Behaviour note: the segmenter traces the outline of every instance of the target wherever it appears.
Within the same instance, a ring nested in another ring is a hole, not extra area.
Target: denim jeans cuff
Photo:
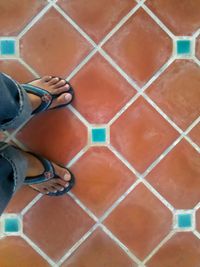
[[[28,162],[26,158],[20,150],[8,144],[1,142],[0,143],[0,155],[10,163],[13,169],[13,174],[14,184],[13,193],[17,191],[22,185],[26,176],[26,172],[28,167]]]
[[[17,87],[19,93],[19,97],[20,105],[19,111],[15,118],[12,119],[12,120],[1,125],[1,129],[3,130],[14,129],[18,128],[20,125],[31,117],[32,109],[32,107],[27,95],[26,91],[16,82],[13,80],[15,83]]]

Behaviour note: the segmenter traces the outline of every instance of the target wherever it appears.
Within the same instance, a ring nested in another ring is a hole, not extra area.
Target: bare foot
[[[67,93],[70,87],[66,82],[66,80],[62,79],[61,80],[57,77],[53,78],[52,76],[45,76],[41,78],[33,81],[28,84],[30,84],[46,90],[52,94],[57,94],[64,93],[58,97],[59,98],[54,99],[52,103],[49,108],[52,108],[57,106],[60,105],[66,104],[70,102],[72,98],[72,95],[69,93]],[[28,93],[28,96],[32,106],[33,110],[35,110],[41,103],[41,98],[33,94]]]
[[[59,166],[54,163],[52,163],[56,173],[60,178],[51,179],[48,181],[38,184],[30,185],[31,187],[44,194],[48,194],[49,192],[53,192],[62,191],[67,187],[69,186],[69,182],[71,178],[71,175],[66,169]],[[28,161],[28,169],[26,175],[27,176],[36,176],[41,174],[44,172],[44,168],[41,162],[37,158],[30,154],[23,151],[21,151],[27,159]]]

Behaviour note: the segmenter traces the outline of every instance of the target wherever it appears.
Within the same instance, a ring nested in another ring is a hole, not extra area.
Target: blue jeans
[[[31,104],[24,89],[13,79],[4,73],[0,73],[0,130],[5,130],[14,129],[18,127],[26,120],[31,116],[32,109]],[[0,215],[2,214],[9,202],[12,197],[23,184],[23,183],[27,169],[27,161],[21,152],[21,151],[14,147],[3,142],[0,142]]]

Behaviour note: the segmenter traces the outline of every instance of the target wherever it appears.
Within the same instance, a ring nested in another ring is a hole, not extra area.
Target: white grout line
[[[18,59],[21,64],[32,74],[34,75],[32,76],[35,76],[37,78],[41,77],[40,76],[33,68],[24,61],[24,59],[20,58]]]
[[[18,35],[18,39],[21,39],[31,28],[35,24],[42,18],[45,13],[47,13],[48,10],[52,7],[53,3],[49,2],[51,3],[49,3],[38,13],[37,14],[25,27]]]
[[[158,244],[160,245],[156,246],[157,247],[153,249],[151,253],[147,256],[143,262],[145,264],[155,255],[162,246],[174,236],[175,232],[176,231],[172,231]]]
[[[134,262],[138,264],[142,264],[142,263],[128,248],[113,234],[106,226],[101,224],[100,226],[103,231],[114,241],[116,242],[114,243],[117,243],[120,248],[131,258]]]
[[[27,211],[31,209],[33,206],[34,205],[42,198],[43,194],[40,194],[40,193],[27,205],[21,212],[22,215],[25,215]]]
[[[168,35],[173,39],[175,39],[175,37],[169,30],[153,13],[150,9],[142,4],[146,1],[142,1],[136,0],[139,4],[130,11],[112,30],[109,34],[105,36],[98,46],[95,43],[68,15],[67,16],[61,8],[54,4],[56,1],[49,2],[49,4],[29,23],[19,35],[18,38],[20,39],[49,9],[52,6],[61,14],[65,17],[72,26],[94,46],[94,48],[88,55],[72,72],[68,77],[70,80],[95,54],[98,51],[132,86],[140,92],[125,105],[122,110],[126,110],[140,95],[154,80],[158,78],[163,71],[173,62],[175,58],[174,56],[169,59],[152,77],[145,85],[141,88],[123,71],[105,51],[100,48],[129,18],[137,9],[141,6]],[[160,195],[147,181],[140,178],[110,207],[99,220],[101,221],[125,198],[127,194],[131,192],[140,182],[143,182],[158,199],[162,201],[163,199]],[[108,147],[132,172],[136,174],[136,177],[141,177],[141,176],[116,150],[109,145]],[[97,218],[88,208],[84,206],[81,202],[76,196],[71,193],[69,193],[76,203],[92,218],[97,220]],[[172,126],[178,129],[182,136],[178,138],[175,142],[178,143],[183,136],[188,142],[194,146],[195,143],[188,137],[184,135],[196,125],[193,122],[193,127],[191,126],[184,132],[176,125]],[[86,126],[90,127],[90,125],[84,117],[77,111],[72,107],[68,107]],[[73,165],[72,164],[87,151],[88,147],[79,152],[69,164]],[[162,155],[161,154],[151,166],[151,170],[153,169],[152,166],[156,166],[158,162],[162,159],[165,152],[166,156],[170,150],[169,147]],[[37,77],[39,76],[30,66],[20,59],[20,61],[25,67],[29,69],[33,75]],[[157,110],[163,116],[170,120],[157,106],[153,101],[149,100]],[[23,214],[30,208],[35,204],[32,200],[22,212]],[[74,246],[71,250],[62,259],[68,258],[70,254],[77,249],[78,246]],[[114,236],[112,236],[116,243],[119,245],[125,246]],[[17,130],[9,136],[8,140],[11,140],[19,130]],[[165,205],[171,209],[169,210],[173,210],[173,208],[169,203],[165,201]],[[47,256],[52,266],[58,266],[50,259]],[[194,61],[200,66],[200,62],[194,57]],[[91,230],[85,234],[86,238],[91,234]],[[44,253],[39,249],[39,254],[40,254],[46,257]],[[80,242],[80,246],[84,240],[82,238],[76,243]],[[40,194],[35,198],[36,202],[40,198]],[[148,172],[145,172],[142,176],[145,177]],[[38,247],[33,243],[33,244],[37,251]],[[159,245],[157,249],[159,249],[159,246],[165,241],[162,241]],[[93,231],[97,228],[98,224],[96,225]],[[156,249],[150,254],[151,255],[154,253]],[[109,121],[109,125],[113,122],[111,119],[111,123]],[[171,147],[172,149],[174,145],[172,143]],[[170,124],[174,124],[171,120]],[[101,226],[101,227],[105,229],[105,226]],[[146,97],[145,93],[142,95]],[[197,36],[197,33],[193,36]],[[31,244],[33,242],[30,240]],[[150,170],[150,166],[148,169]]]
[[[81,239],[76,242],[66,253],[58,262],[57,265],[59,266],[74,253],[82,244],[97,228],[99,224],[97,222],[96,224],[92,226],[92,228],[81,237]]]
[[[37,245],[28,237],[23,233],[22,232],[21,236],[33,249],[47,261],[50,265],[50,266],[54,267],[56,266],[54,261],[45,253],[40,249],[38,245]]]
[[[143,3],[142,7],[147,13],[157,24],[158,25],[159,25],[166,34],[173,40],[173,39],[175,36],[166,26],[151,10],[144,4]]]

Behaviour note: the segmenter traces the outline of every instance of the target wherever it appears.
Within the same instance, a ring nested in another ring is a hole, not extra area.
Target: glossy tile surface
[[[21,128],[0,134],[0,141],[7,139],[11,144],[18,145],[21,149],[30,150],[70,169],[75,178],[75,185],[71,191],[60,197],[45,196],[25,185],[14,195],[0,218],[0,267],[170,267],[200,267],[200,119],[200,0],[36,0],[0,1],[0,72],[5,72],[21,83],[26,83],[44,75],[58,76],[69,81],[74,90],[74,98],[69,106],[36,115]],[[4,232],[5,219],[19,218],[19,229],[13,221],[7,225],[11,231]]]

